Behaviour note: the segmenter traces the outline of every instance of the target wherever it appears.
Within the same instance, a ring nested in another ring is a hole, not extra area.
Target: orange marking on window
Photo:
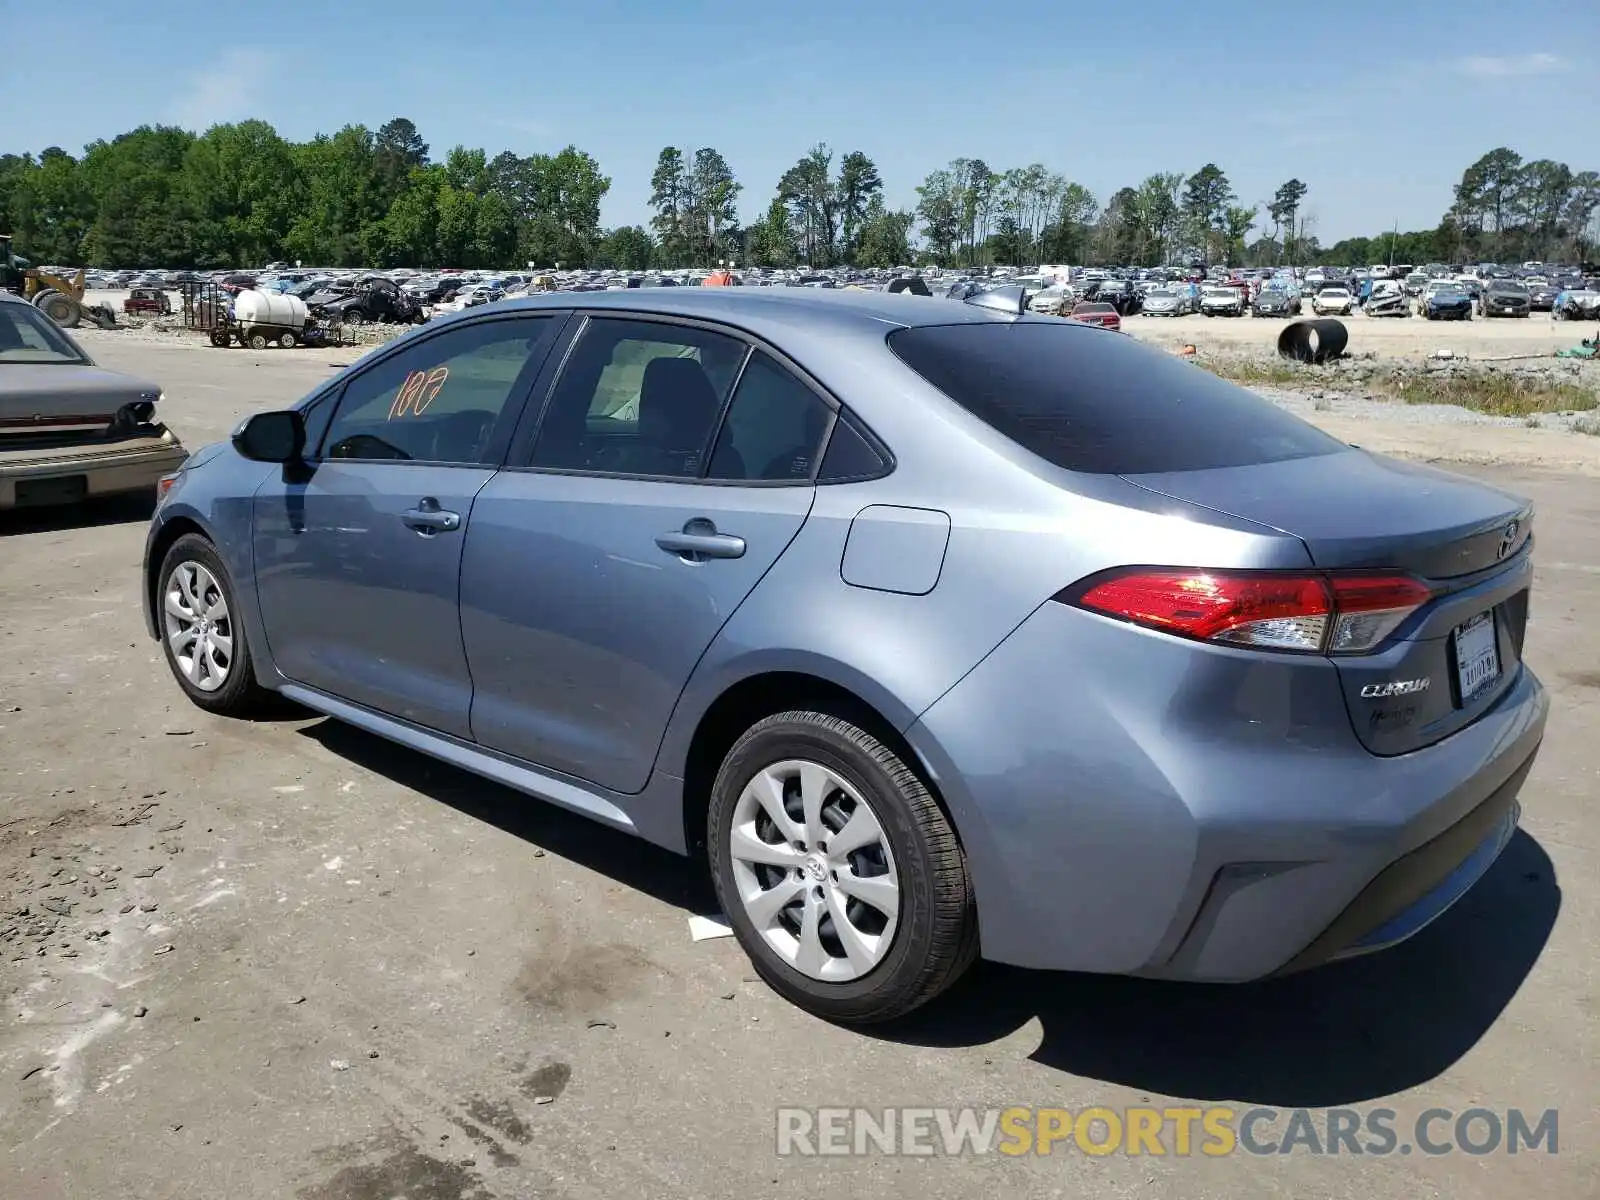
[[[449,367],[439,366],[428,373],[423,384],[418,387],[417,395],[413,400],[413,413],[420,416],[438,396],[449,376]]]

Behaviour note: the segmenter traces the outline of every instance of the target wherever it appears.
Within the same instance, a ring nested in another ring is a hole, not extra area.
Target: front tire
[[[978,955],[976,908],[963,853],[952,826],[923,782],[892,748],[850,721],[818,712],[791,711],[764,718],[738,739],[717,773],[708,814],[709,860],[719,899],[741,944],[761,977],[790,1002],[829,1021],[863,1024],[895,1019],[929,1001],[955,982]]]
[[[185,534],[167,551],[160,568],[156,609],[165,657],[179,685],[196,706],[221,716],[248,716],[263,709],[275,694],[256,683],[245,631],[235,617],[240,608],[227,569],[211,542],[197,534]]]

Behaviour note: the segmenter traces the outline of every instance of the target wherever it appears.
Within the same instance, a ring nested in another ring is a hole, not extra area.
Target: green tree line
[[[1329,261],[1360,263],[1499,262],[1591,260],[1600,248],[1600,171],[1573,171],[1567,164],[1547,159],[1524,161],[1516,151],[1500,146],[1468,166],[1453,190],[1453,202],[1434,229],[1383,234],[1343,240],[1328,249]]]
[[[456,147],[437,163],[411,121],[397,116],[375,132],[355,124],[302,143],[287,142],[264,120],[215,125],[200,136],[175,127],[149,126],[88,146],[79,159],[54,146],[37,155],[0,154],[0,225],[34,261],[71,265],[182,267],[224,267],[293,259],[324,266],[504,266],[525,261],[586,263],[601,252],[600,204],[611,183],[591,156],[571,145],[554,155],[501,153],[490,161],[483,150]]]
[[[741,225],[738,208],[747,191],[720,150],[663,147],[652,175],[649,224],[602,229],[599,210],[611,182],[591,155],[571,145],[557,153],[522,156],[457,146],[436,162],[412,121],[398,116],[375,131],[356,124],[296,144],[259,119],[217,125],[202,133],[151,125],[87,147],[80,158],[54,146],[38,154],[0,154],[0,225],[34,261],[68,265],[226,268],[293,259],[320,266],[503,267],[527,263],[644,269],[729,262],[784,267],[1072,263],[1093,265],[1194,263],[1244,265],[1589,258],[1600,235],[1600,174],[1550,160],[1525,161],[1508,147],[1494,149],[1466,169],[1437,228],[1319,244],[1306,206],[1310,186],[1293,177],[1257,203],[1243,202],[1219,165],[1153,175],[1104,197],[1041,164],[997,170],[979,158],[958,158],[924,178],[909,211],[888,206],[880,171],[868,154],[815,145],[779,178],[759,218]]]

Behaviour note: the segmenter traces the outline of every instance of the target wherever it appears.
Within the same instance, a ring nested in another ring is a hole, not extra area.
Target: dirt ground
[[[1600,915],[1597,723],[1600,719],[1600,480],[1579,471],[1468,465],[1462,469],[1534,498],[1540,547],[1526,655],[1554,702],[1545,748],[1523,791],[1524,827],[1488,876],[1449,914],[1401,949],[1288,980],[1236,988],[1200,988],[981,967],[953,993],[903,1024],[867,1033],[829,1027],[781,1002],[759,984],[733,940],[690,941],[686,918],[710,906],[709,889],[685,861],[331,721],[225,722],[190,707],[142,631],[136,590],[146,515],[136,506],[0,519],[0,1197],[48,1200],[87,1197],[518,1200],[530,1197],[915,1196],[1286,1198],[1561,1200],[1600,1195],[1600,998],[1593,967]],[[1175,1157],[779,1158],[774,1151],[777,1106],[1121,1106],[1186,1102],[1272,1108],[1388,1105],[1407,1122],[1427,1108],[1560,1109],[1558,1155]],[[243,352],[90,333],[83,338],[105,365],[149,376],[167,389],[167,418],[191,447],[223,436],[242,413],[295,399],[355,352]],[[1487,456],[1508,430],[1449,429]],[[1383,422],[1366,420],[1357,439],[1378,449]],[[1424,429],[1413,452],[1450,458]]]

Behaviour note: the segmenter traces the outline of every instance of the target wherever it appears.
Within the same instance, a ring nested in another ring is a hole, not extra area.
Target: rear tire
[[[268,339],[264,333],[258,332],[254,332],[249,335],[248,344],[251,349],[258,350],[265,350],[269,345]]]
[[[293,332],[285,331],[278,337],[278,347],[285,349],[293,349],[298,343],[296,336]]]
[[[165,659],[179,685],[194,705],[214,714],[232,717],[248,716],[266,710],[278,699],[275,693],[257,684],[244,627],[236,618],[240,605],[226,567],[210,541],[197,533],[180,536],[164,557],[159,572],[155,608]],[[201,635],[187,636],[200,619],[209,622]],[[207,637],[209,643],[203,648],[199,636]],[[227,654],[215,653],[226,643]]]
[[[893,749],[860,727],[838,717],[811,711],[789,711],[764,718],[743,734],[728,753],[713,785],[707,828],[711,871],[720,902],[760,977],[790,1002],[826,1020],[859,1025],[890,1020],[923,1005],[953,984],[978,956],[978,933],[975,900],[962,849],[951,825],[924,783]],[[758,799],[765,784],[781,818]],[[895,914],[874,904],[892,894]],[[827,839],[838,838],[830,855]]]

